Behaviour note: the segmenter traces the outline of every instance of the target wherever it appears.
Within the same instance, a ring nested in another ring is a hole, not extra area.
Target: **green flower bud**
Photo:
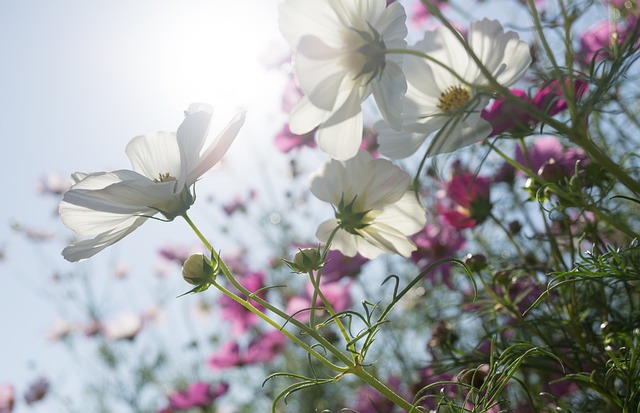
[[[295,273],[306,273],[320,269],[324,264],[323,257],[319,250],[314,248],[304,248],[299,250],[294,257],[293,261],[289,261],[285,260],[285,262]]]
[[[214,266],[209,258],[202,254],[192,254],[185,262],[183,266],[182,273],[184,280],[190,284],[196,286],[201,286],[209,284],[215,280],[216,271],[214,271]]]

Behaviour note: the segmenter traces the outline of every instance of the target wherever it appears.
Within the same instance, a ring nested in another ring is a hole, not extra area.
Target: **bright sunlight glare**
[[[266,69],[263,60],[265,56],[280,54],[286,59],[287,50],[278,31],[274,0],[238,0],[231,2],[191,0],[185,2],[165,4],[161,7],[155,8],[145,21],[138,21],[129,26],[129,33],[124,33],[129,44],[125,44],[133,64],[142,65],[138,69],[149,88],[156,88],[161,85],[163,98],[178,102],[202,101],[211,103],[218,107],[245,107],[254,103],[263,95]],[[274,44],[280,45],[273,51]]]

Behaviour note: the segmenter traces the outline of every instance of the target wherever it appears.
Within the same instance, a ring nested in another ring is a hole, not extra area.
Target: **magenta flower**
[[[243,359],[240,354],[240,348],[238,343],[234,341],[227,341],[221,345],[220,349],[210,357],[207,363],[210,368],[214,370],[221,370],[242,365],[243,363]]]
[[[354,410],[360,413],[368,413],[389,412],[398,411],[394,404],[377,391],[367,385],[365,385],[359,389]],[[400,390],[401,381],[398,377],[392,376],[388,379],[387,386],[397,393],[401,393]]]
[[[169,405],[158,412],[161,413],[170,413],[182,411],[197,407],[205,407],[209,406],[218,398],[227,392],[229,387],[228,383],[221,383],[215,387],[208,383],[202,381],[198,381],[189,385],[187,389],[180,391],[176,391],[169,396]]]
[[[261,363],[267,363],[273,360],[279,354],[283,352],[286,346],[286,338],[281,332],[273,330],[267,333],[263,333],[253,339],[244,351],[237,342],[232,340],[223,343],[218,352],[213,354],[206,363],[212,370],[224,370],[229,368]]]
[[[166,245],[161,247],[158,253],[160,256],[166,260],[174,262],[182,266],[189,256],[196,252],[193,247],[188,247],[181,245]]]
[[[247,204],[252,201],[256,198],[256,194],[255,190],[250,190],[246,200],[239,196],[236,196],[231,202],[227,203],[222,206],[223,210],[227,216],[231,216],[237,212],[246,212]]]
[[[0,413],[12,413],[15,402],[15,390],[13,384],[4,383],[0,388]]]
[[[232,299],[223,295],[220,299],[222,318],[232,322],[232,334],[240,334],[245,332],[250,328],[254,326],[258,323],[258,317],[250,311]],[[240,282],[247,290],[254,292],[264,287],[264,280],[265,274],[262,272],[250,272],[243,276]],[[261,308],[254,302],[252,302],[254,306]]]
[[[490,186],[491,182],[488,178],[477,176],[468,171],[461,170],[455,172],[451,179],[444,187],[444,197],[438,204],[438,211],[444,220],[458,230],[473,227],[480,224],[489,217],[492,206],[490,202]]]
[[[449,225],[442,225],[426,224],[425,229],[412,237],[418,249],[412,254],[411,259],[419,266],[421,271],[425,269],[433,263],[441,259],[454,257],[466,244],[466,240],[462,234],[455,228]],[[456,288],[451,279],[451,271],[452,263],[447,262],[440,265],[428,275],[434,275],[439,273],[443,282],[452,290]]]
[[[48,380],[44,377],[40,377],[32,383],[27,391],[24,396],[24,399],[28,406],[43,399],[47,394],[50,388],[50,384]]]
[[[256,337],[250,342],[244,357],[244,364],[266,363],[270,362],[279,354],[283,352],[286,346],[286,338],[280,331],[272,330]]]
[[[430,16],[429,12],[425,5],[420,1],[415,1],[411,6],[412,12],[410,16],[410,22],[417,28],[423,28],[427,20]],[[448,0],[433,0],[432,4],[442,10],[448,6]]]
[[[617,38],[617,46],[621,46],[627,38],[639,30],[638,17],[631,15],[617,24],[607,19],[601,21],[580,35],[580,52],[578,56],[579,60],[585,64],[590,65],[593,61],[597,62],[605,59],[609,59],[613,58],[612,51],[614,39]]]
[[[351,308],[352,302],[350,292],[350,287],[352,282],[351,280],[345,283],[333,281],[321,281],[320,288],[323,294],[336,312],[341,312]],[[309,281],[306,286],[306,296],[295,296],[290,298],[287,304],[287,313],[292,315],[297,320],[303,322],[307,322],[309,318],[309,314],[313,295],[313,285]],[[318,297],[315,305],[317,309],[322,309],[324,306],[321,299]]]
[[[502,96],[496,98],[489,108],[483,110],[481,116],[492,125],[492,131],[490,136],[496,136],[506,132],[516,133],[521,132],[527,132],[539,122],[539,118],[522,107],[515,105],[508,104]],[[553,80],[537,91],[532,99],[524,90],[518,89],[510,89],[513,95],[539,110],[550,116],[553,116],[567,109],[567,104],[564,98],[564,93],[557,80]],[[574,80],[574,87],[575,99],[580,99],[588,89],[588,82],[580,79]]]
[[[575,172],[576,164],[578,164],[578,170],[582,171],[589,165],[589,159],[582,149],[578,148],[573,148],[566,150],[560,141],[556,138],[552,136],[544,136],[535,140],[532,147],[525,154],[520,146],[516,147],[515,159],[517,162],[549,181],[557,181],[565,177],[573,176]]]
[[[302,135],[297,135],[291,132],[288,124],[285,124],[275,137],[275,145],[277,149],[284,153],[290,152],[291,150],[296,149],[300,150],[303,147],[315,148],[317,145],[315,141],[315,135],[316,129]]]
[[[550,116],[553,116],[567,109],[567,103],[561,86],[557,80],[552,80],[538,91],[531,102],[537,109],[546,113]],[[588,83],[584,80],[580,79],[576,79],[573,84],[574,98],[578,101],[588,89]],[[568,86],[568,82],[564,84]]]
[[[369,261],[369,260],[357,254],[353,257],[347,257],[337,250],[331,250],[327,253],[325,265],[322,268],[322,282],[334,282],[344,277],[353,277],[359,274],[363,265]]]

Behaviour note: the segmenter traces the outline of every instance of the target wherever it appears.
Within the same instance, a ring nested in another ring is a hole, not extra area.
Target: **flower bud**
[[[484,255],[480,254],[468,254],[465,258],[465,263],[471,270],[475,272],[479,272],[487,266],[487,259]]]
[[[300,273],[306,273],[320,269],[324,264],[322,255],[318,249],[312,248],[303,248],[298,251],[294,257],[293,261],[285,261],[290,268],[295,272]]]
[[[192,254],[184,263],[182,271],[183,277],[186,282],[195,286],[201,286],[207,284],[209,284],[215,280],[215,274],[214,267],[209,258],[202,254]]]

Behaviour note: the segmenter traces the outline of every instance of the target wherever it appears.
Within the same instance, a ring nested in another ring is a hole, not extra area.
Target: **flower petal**
[[[353,235],[342,229],[338,229],[332,241],[330,249],[337,250],[347,257],[353,257],[358,253],[357,242],[357,236]],[[337,221],[333,218],[322,223],[318,228],[316,235],[319,241],[326,243],[330,235],[338,225]]]
[[[302,135],[310,132],[326,119],[330,116],[331,112],[319,108],[312,104],[307,96],[303,96],[301,100],[294,106],[290,114],[290,121],[289,125],[291,132],[298,135]]]
[[[215,139],[206,149],[188,172],[185,185],[189,188],[199,178],[216,164],[227,152],[239,132],[245,121],[246,113],[244,110],[237,113]]]
[[[381,154],[392,159],[400,159],[408,157],[415,153],[426,140],[428,134],[401,131],[397,131],[388,126],[385,122],[381,121],[375,124],[375,129],[378,134],[377,141],[379,145],[378,149]]]
[[[399,130],[401,126],[401,111],[403,98],[407,90],[407,83],[404,75],[401,69],[396,63],[387,61],[383,72],[380,81],[376,82],[371,82],[371,88],[378,108],[384,120],[394,129]]]
[[[177,187],[180,191],[185,185],[189,172],[194,169],[199,163],[201,151],[209,133],[213,109],[210,105],[197,103],[192,103],[185,113],[185,118],[178,128],[177,133],[178,151],[180,158],[180,174],[174,176],[178,177],[178,185]]]
[[[168,174],[174,177],[178,177],[180,173],[180,160],[178,144],[175,133],[163,132],[158,132],[154,134],[137,136],[130,141],[126,148],[126,152],[132,164],[134,171],[145,176],[150,179],[158,179],[161,174]]]
[[[362,141],[363,127],[363,116],[360,108],[361,100],[360,95],[357,90],[352,90],[348,98],[342,108],[336,112],[320,126],[316,135],[319,147],[330,156],[335,159],[343,160],[351,158],[357,154]]]
[[[92,239],[80,241],[65,248],[62,252],[63,257],[68,261],[75,262],[89,258],[128,235],[136,229],[146,221],[147,217],[129,217],[129,219],[125,220],[119,226],[115,227],[110,230],[100,234]]]
[[[412,235],[422,230],[426,224],[426,213],[425,209],[417,198],[414,192],[409,191],[398,201],[385,207],[380,215],[376,216],[376,222],[384,224],[399,231],[405,235]]]

